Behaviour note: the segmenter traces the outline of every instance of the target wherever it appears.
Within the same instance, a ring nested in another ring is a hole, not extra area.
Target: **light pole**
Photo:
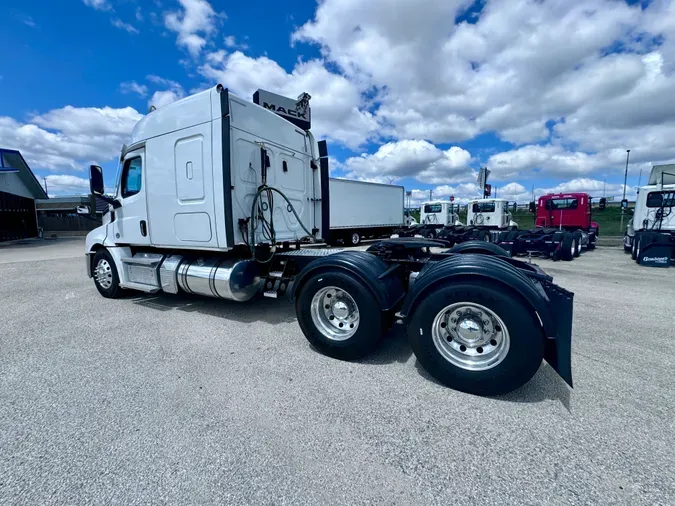
[[[620,231],[623,231],[623,219],[625,212],[627,208],[627,203],[624,205],[626,193],[627,175],[628,166],[629,160],[630,149],[626,150],[627,154],[625,172],[623,189],[623,193],[621,213],[620,227]]]

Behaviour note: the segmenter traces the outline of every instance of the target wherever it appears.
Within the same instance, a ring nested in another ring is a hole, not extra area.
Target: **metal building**
[[[38,236],[38,229],[35,200],[48,198],[46,194],[19,151],[0,148],[0,242],[5,241],[29,238]]]

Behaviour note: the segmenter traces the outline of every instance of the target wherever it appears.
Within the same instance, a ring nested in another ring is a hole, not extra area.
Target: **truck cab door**
[[[115,242],[119,244],[142,245],[150,245],[150,234],[147,215],[146,194],[145,159],[144,147],[126,154],[123,163],[117,197],[122,205],[115,212],[115,219],[112,224]]]

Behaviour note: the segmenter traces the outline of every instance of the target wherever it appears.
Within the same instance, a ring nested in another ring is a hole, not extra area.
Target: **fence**
[[[51,232],[87,232],[101,225],[101,219],[91,217],[88,215],[66,215],[62,216],[46,215],[38,212],[38,224],[43,230],[45,234]]]

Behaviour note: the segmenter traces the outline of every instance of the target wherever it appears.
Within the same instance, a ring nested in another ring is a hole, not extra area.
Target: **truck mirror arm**
[[[98,194],[99,199],[100,198],[107,203],[113,206],[113,209],[117,209],[121,207],[123,207],[122,206],[121,202],[117,199],[104,194]]]

